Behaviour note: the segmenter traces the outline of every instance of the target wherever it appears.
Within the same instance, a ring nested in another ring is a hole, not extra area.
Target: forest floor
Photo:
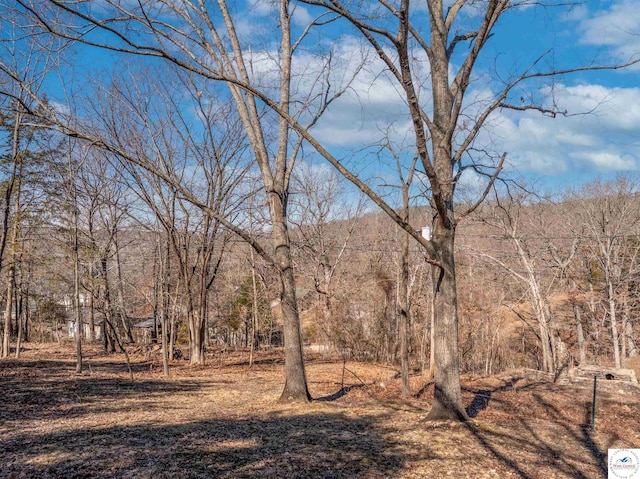
[[[561,385],[522,378],[516,371],[488,377],[463,377],[464,400],[473,419],[463,424],[425,422],[434,388],[419,376],[412,378],[413,398],[401,398],[397,371],[389,366],[357,363],[318,355],[307,358],[309,387],[315,400],[307,405],[277,403],[284,382],[282,352],[260,352],[252,368],[248,367],[248,353],[209,353],[208,366],[193,368],[181,360],[172,362],[171,379],[164,378],[158,356],[145,361],[142,355],[132,355],[134,381],[130,380],[123,354],[104,355],[97,347],[85,347],[85,373],[74,375],[74,345],[26,345],[20,360],[0,360],[0,478],[376,478],[561,478],[590,478],[607,477],[607,448],[640,448],[640,389],[613,382],[598,384],[595,430],[591,431],[592,383]]]

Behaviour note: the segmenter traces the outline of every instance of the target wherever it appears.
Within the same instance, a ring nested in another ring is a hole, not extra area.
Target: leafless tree
[[[0,356],[6,358],[9,354],[9,344],[12,331],[11,322],[12,299],[16,299],[16,268],[19,257],[18,248],[21,225],[21,197],[23,193],[25,173],[35,171],[42,162],[34,159],[42,145],[38,144],[39,130],[43,125],[37,118],[28,114],[28,110],[38,106],[29,93],[42,93],[45,76],[56,66],[55,55],[60,47],[57,41],[52,39],[35,42],[21,42],[17,35],[22,14],[12,6],[5,6],[1,12],[3,19],[2,27],[6,33],[0,43],[0,55],[2,67],[0,71],[0,88],[5,92],[0,103],[0,129],[8,135],[7,142],[8,152],[4,161],[9,167],[2,195],[2,220],[0,232],[0,271],[6,270],[7,303],[5,308],[4,323]],[[12,258],[6,257],[8,245]],[[8,71],[14,73],[18,80],[12,78]],[[25,166],[25,162],[35,164]]]
[[[251,165],[245,153],[247,146],[246,138],[229,102],[205,102],[193,83],[183,78],[173,82],[168,79],[143,82],[141,77],[149,72],[136,76],[129,85],[113,84],[102,105],[95,106],[103,120],[101,127],[107,134],[107,141],[137,155],[151,160],[155,168],[171,177],[185,187],[207,207],[206,211],[195,208],[172,187],[144,169],[129,162],[119,161],[122,181],[129,182],[133,191],[153,213],[165,231],[176,263],[186,303],[185,307],[189,332],[191,364],[205,364],[206,331],[210,292],[218,273],[230,233],[217,218],[231,218],[239,216],[238,207],[250,191],[244,190],[245,179]],[[186,117],[179,105],[184,91],[191,92],[188,97],[197,109],[198,124]]]
[[[637,195],[638,187],[635,180],[620,177],[614,181],[607,182],[597,181],[584,186],[576,195],[577,212],[585,228],[585,233],[589,241],[586,243],[592,261],[604,277],[604,290],[611,335],[614,361],[616,367],[621,368],[626,359],[622,353],[625,336],[634,338],[625,331],[630,323],[626,322],[620,331],[620,319],[628,293],[630,284],[637,280],[639,251],[635,239],[639,231],[640,221],[640,206]],[[624,349],[634,350],[633,342],[626,342]]]
[[[515,261],[497,257],[495,253],[478,252],[479,255],[498,265],[524,286],[525,293],[528,298],[538,326],[538,331],[537,335],[540,342],[542,355],[542,369],[554,374],[559,367],[558,349],[563,349],[557,345],[561,340],[557,334],[550,307],[547,292],[541,278],[543,271],[544,262],[541,257],[542,245],[538,230],[532,226],[533,221],[531,217],[535,215],[534,209],[542,205],[527,204],[530,199],[530,195],[521,193],[501,198],[496,197],[494,202],[484,208],[483,222],[495,228],[498,234],[503,235],[512,247],[516,257]]]
[[[290,221],[296,228],[292,233],[292,241],[303,267],[299,268],[301,276],[310,276],[311,286],[317,295],[317,309],[321,313],[315,327],[322,329],[319,335],[322,339],[332,341],[334,337],[333,330],[340,327],[342,319],[336,310],[336,290],[340,272],[351,247],[351,241],[364,205],[362,199],[358,197],[352,199],[337,174],[323,164],[317,165],[302,163],[293,176],[293,180]]]
[[[302,144],[302,135],[292,135],[290,121],[300,121],[307,128],[314,124],[330,102],[344,91],[344,85],[335,88],[326,80],[330,72],[331,60],[321,62],[317,71],[307,70],[305,80],[311,88],[298,94],[292,90],[292,67],[293,53],[308,34],[312,25],[302,31],[298,39],[292,38],[290,2],[280,2],[278,14],[279,47],[277,55],[256,56],[251,49],[242,49],[233,14],[224,0],[216,4],[192,3],[181,5],[170,2],[159,2],[153,5],[141,4],[130,10],[119,2],[106,1],[101,9],[93,9],[90,3],[73,5],[62,2],[52,2],[46,5],[24,2],[18,2],[40,26],[62,38],[127,53],[164,58],[178,66],[210,80],[223,81],[227,86],[247,135],[262,177],[264,189],[267,196],[272,226],[273,254],[266,258],[280,271],[281,301],[283,308],[287,377],[282,399],[307,401],[310,397],[307,389],[294,278],[287,224],[288,189],[291,173]],[[274,81],[266,80],[265,91],[276,92],[278,99],[269,103],[278,110],[279,119],[261,110],[260,101],[265,99],[247,90],[245,85],[263,82],[273,72],[278,72]],[[97,32],[96,27],[104,33],[103,41],[78,33],[86,27]],[[150,21],[153,16],[168,14],[176,24]],[[274,67],[261,75],[257,69],[261,59]],[[128,37],[136,30],[142,43]],[[262,247],[255,249],[261,255],[268,254]],[[219,16],[223,22],[214,22],[214,16]],[[77,31],[73,23],[83,24]],[[120,18],[113,24],[108,18]],[[270,132],[270,125],[278,126]]]
[[[308,135],[307,140],[351,181],[355,183],[423,246],[433,267],[435,325],[433,346],[435,355],[435,402],[428,419],[465,419],[467,415],[462,404],[459,379],[458,328],[454,243],[457,224],[483,202],[502,170],[506,154],[486,155],[486,151],[473,149],[479,134],[495,111],[502,108],[524,111],[532,110],[551,115],[563,114],[555,106],[547,107],[535,101],[516,101],[531,82],[581,70],[616,68],[624,65],[583,67],[563,69],[544,69],[544,54],[523,70],[503,80],[492,97],[474,110],[467,108],[467,92],[482,51],[493,36],[497,21],[511,9],[528,3],[505,0],[491,0],[480,5],[462,0],[455,1],[447,9],[443,0],[427,0],[427,11],[419,10],[411,0],[390,1],[381,0],[375,4],[319,0],[303,0],[307,4],[322,8],[342,18],[371,46],[402,94],[413,129],[419,161],[430,187],[427,199],[436,213],[431,242],[424,239],[368,186]],[[475,200],[456,209],[456,184],[467,169],[485,178],[486,187],[480,191]],[[414,59],[423,54],[429,62],[425,69]],[[475,9],[473,15],[465,15],[471,9]]]
[[[403,395],[410,396],[409,358],[410,336],[411,289],[410,278],[410,251],[411,237],[406,231],[402,231],[401,236],[397,288],[397,309],[400,350],[402,389]],[[399,190],[401,199],[399,210],[401,220],[409,225],[410,219],[411,196],[413,189],[418,155],[416,154],[408,161],[404,158],[407,154],[407,149],[402,143],[394,141],[390,128],[385,134],[381,150],[394,160],[398,184],[385,184],[386,187],[394,188]]]

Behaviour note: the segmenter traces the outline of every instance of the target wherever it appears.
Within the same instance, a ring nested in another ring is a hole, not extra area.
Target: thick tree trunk
[[[189,322],[190,340],[190,365],[205,365],[205,323],[201,308],[197,308],[201,311],[193,312],[190,316]]]
[[[272,237],[274,245],[275,259],[280,281],[280,303],[282,312],[284,333],[285,365],[285,373],[286,377],[284,389],[278,401],[285,402],[295,401],[304,403],[312,399],[308,390],[303,353],[302,335],[295,288],[295,281],[286,218],[286,205],[281,201],[282,196],[272,193],[270,199],[271,218],[273,226]]]
[[[432,345],[435,361],[434,376],[435,386],[433,406],[427,416],[426,420],[467,420],[468,417],[462,402],[459,372],[457,296],[455,271],[454,250],[454,242],[455,230],[444,226],[437,220],[432,240],[438,255],[437,261],[442,265],[433,269],[434,303],[434,341]]]
[[[435,288],[432,283],[432,290],[431,307],[429,319],[430,328],[429,331],[429,346],[430,344],[429,352],[430,356],[429,361],[429,369],[427,378],[431,381],[434,377],[435,371],[435,361],[436,363],[434,346],[435,340],[435,312],[436,308],[435,301]],[[432,280],[434,276],[436,275],[432,275]]]

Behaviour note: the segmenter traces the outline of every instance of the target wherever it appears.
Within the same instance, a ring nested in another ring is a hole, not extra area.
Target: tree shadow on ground
[[[428,391],[429,387],[435,384],[433,381],[429,381],[419,390],[418,390],[414,396],[417,399],[419,399]]]
[[[44,433],[24,433],[0,444],[0,459],[4,465],[0,477],[77,478],[118,478],[122,477],[143,478],[282,478],[371,478],[394,477],[403,467],[405,459],[388,436],[377,424],[376,417],[349,418],[338,412],[334,414],[315,414],[257,419],[215,419],[183,424],[155,426],[150,425],[119,426]]]
[[[576,389],[567,389],[560,400],[558,387],[539,382],[516,385],[513,379],[496,388],[467,389],[465,394],[471,401],[466,411],[476,417],[464,424],[418,422],[429,402],[412,399],[401,404],[418,404],[421,411],[406,409],[395,411],[372,390],[371,402],[327,404],[365,384],[349,385],[319,400],[328,401],[305,409],[280,408],[270,414],[257,412],[260,402],[247,409],[231,409],[227,402],[217,415],[216,403],[205,420],[185,422],[172,413],[174,408],[185,418],[190,410],[179,403],[188,397],[200,407],[200,392],[220,388],[226,395],[208,395],[224,401],[249,393],[247,388],[234,389],[237,381],[216,382],[213,378],[178,380],[151,379],[131,381],[119,377],[75,376],[69,373],[68,362],[50,361],[27,367],[6,368],[0,362],[0,386],[3,393],[3,406],[0,411],[0,478],[212,478],[326,478],[442,477],[450,473],[459,477],[541,478],[552,477],[592,478],[606,476],[606,448],[617,447],[618,436],[609,432],[597,436],[589,430],[589,389],[581,401]],[[634,402],[611,416],[631,427],[637,423]],[[98,423],[91,414],[102,413]],[[163,394],[177,396],[164,401]]]
[[[516,385],[522,378],[514,377],[503,385],[492,389],[483,389],[475,391],[475,395],[471,403],[465,408],[467,415],[471,418],[475,418],[479,413],[487,408],[491,399],[492,394],[512,389],[514,389]],[[463,390],[469,390],[463,388]]]
[[[359,384],[355,385],[347,386],[342,387],[335,393],[325,396],[317,398],[314,398],[314,401],[325,402],[335,401],[345,396],[351,391],[355,389],[359,389],[368,386],[365,384]]]
[[[195,380],[166,380],[156,379],[131,381],[117,377],[77,376],[69,374],[67,361],[15,363],[12,368],[0,372],[0,383],[5,394],[0,412],[0,447],[0,478],[32,477],[45,478],[223,478],[283,477],[302,478],[371,478],[394,477],[403,467],[406,457],[375,415],[352,418],[342,413],[314,413],[293,415],[277,413],[255,417],[215,417],[209,420],[172,424],[109,424],[96,427],[92,420],[92,413],[108,414],[114,412],[113,417],[135,417],[135,408],[148,412],[167,405],[160,400],[162,395],[197,395],[203,382]],[[230,387],[207,379],[206,387]],[[56,421],[65,418],[63,428],[56,428]],[[360,385],[342,389],[343,394]]]
[[[47,375],[74,374],[76,365],[75,361],[51,359],[47,360],[28,360],[4,359],[0,364],[0,371],[23,371],[46,369]],[[104,356],[100,356],[99,360],[89,357],[83,358],[83,372],[80,374],[128,374],[128,367],[116,358],[110,361],[104,360]],[[138,361],[131,363],[131,368],[134,375],[142,373],[146,373],[155,365],[153,361]],[[162,367],[156,365],[156,369]]]
[[[131,381],[125,378],[77,375],[69,374],[68,363],[59,361],[38,361],[13,364],[13,368],[0,370],[0,386],[3,392],[3,406],[0,410],[0,420],[14,422],[35,418],[46,420],[61,418],[80,417],[99,411],[104,413],[108,408],[113,412],[127,410],[123,400],[130,398],[144,398],[144,402],[147,407],[152,407],[153,399],[165,394],[179,393],[194,394],[201,388],[201,383],[193,380],[164,380],[160,379]]]
[[[495,458],[510,470],[515,476],[523,478],[554,477],[559,474],[563,477],[585,479],[596,476],[603,477],[607,474],[606,451],[617,439],[616,435],[601,449],[597,444],[589,425],[590,413],[590,404],[585,405],[584,419],[580,422],[575,419],[535,391],[536,386],[540,387],[541,383],[530,384],[519,389],[520,393],[529,389],[529,398],[533,400],[530,410],[526,411],[521,408],[521,404],[510,404],[509,400],[502,397],[498,399],[494,398],[497,392],[513,389],[518,379],[514,379],[502,386],[489,390],[485,389],[477,391],[472,402],[467,408],[468,415],[473,418],[488,408],[490,402],[499,401],[502,407],[514,411],[508,427],[498,427],[473,421],[464,423],[464,427],[469,431],[485,453]]]

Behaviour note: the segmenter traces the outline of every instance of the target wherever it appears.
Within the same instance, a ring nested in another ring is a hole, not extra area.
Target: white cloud
[[[257,37],[264,37],[267,32],[266,28],[255,21],[253,21],[249,18],[235,18],[234,22],[236,33],[243,44],[248,44]]]
[[[584,114],[583,123],[594,124],[607,128],[626,130],[640,130],[640,88],[609,88],[599,85],[579,85],[571,87],[565,87],[560,85],[554,93],[558,106],[573,114]]]
[[[637,152],[639,140],[637,133],[640,129],[640,88],[608,88],[598,85],[582,85],[570,87],[559,85],[553,93],[556,104],[576,116],[550,118],[533,111],[519,115],[513,112],[502,112],[502,120],[491,135],[483,135],[494,140],[493,148],[498,150],[502,147],[521,171],[527,171],[549,176],[568,173],[574,170],[594,170],[611,172],[634,170],[640,165],[640,157]]]
[[[566,13],[562,15],[562,20],[569,22],[576,22],[584,20],[588,18],[589,12],[587,8],[584,4],[573,4]]]
[[[482,194],[486,188],[488,181],[487,177],[478,174],[472,170],[468,169],[463,172],[458,181],[456,187],[456,193],[460,201],[474,202]]]
[[[277,12],[277,3],[273,0],[248,0],[248,9],[251,15],[260,16],[267,16]]]
[[[487,122],[487,127],[473,144],[476,149],[498,153],[507,152],[509,162],[521,172],[546,176],[569,175],[574,171],[589,170],[615,172],[635,169],[640,163],[636,150],[640,143],[637,133],[640,129],[640,88],[612,88],[587,83],[571,86],[556,84],[553,90],[542,91],[550,107],[552,103],[561,110],[566,110],[570,116],[552,118],[533,111],[522,113],[510,111],[496,111]],[[382,65],[373,60],[360,74],[349,91],[333,105],[313,130],[314,135],[326,145],[342,147],[373,144],[381,140],[385,126],[394,123],[396,138],[402,138],[413,130],[402,95],[397,89],[395,81],[385,74],[377,73],[383,70]],[[487,89],[477,88],[468,92],[468,105],[464,111],[472,125],[474,117],[493,99],[493,93]],[[348,52],[359,58],[355,45],[339,49],[343,58],[348,58]],[[473,179],[466,172],[463,181],[472,190]],[[344,71],[353,71],[354,60],[344,62]]]
[[[305,27],[313,21],[313,17],[310,14],[307,9],[298,4],[293,8],[292,19],[292,23],[299,27]]]
[[[597,169],[601,170],[612,171],[610,170],[623,171],[636,170],[639,166],[638,158],[615,150],[609,151],[584,151],[571,155],[578,160],[583,160],[589,163]]]
[[[69,118],[71,115],[71,110],[68,104],[60,101],[50,100],[49,105],[54,114]]]
[[[640,145],[640,88],[614,88],[585,83],[571,86],[556,84],[553,89],[540,92],[547,98],[547,106],[555,105],[559,110],[566,110],[569,116],[548,117],[536,111],[516,112],[510,110],[496,111],[490,118],[485,129],[474,143],[475,148],[500,154],[507,151],[508,161],[522,173],[532,173],[544,176],[570,175],[577,171],[619,172],[636,169],[640,164],[640,156],[636,151]],[[381,141],[383,125],[395,124],[397,138],[411,132],[412,128],[405,103],[393,80],[383,74],[376,74],[376,68],[382,69],[381,65],[374,62],[358,78],[351,90],[330,109],[314,129],[314,135],[325,144],[342,147],[369,144]],[[468,92],[468,104],[464,112],[469,118],[469,128],[477,115],[493,97],[493,93],[486,89],[478,88]],[[474,178],[463,176],[471,191]]]
[[[386,69],[382,62],[370,47],[364,47],[353,38],[343,37],[334,51],[334,61],[331,84],[337,87],[346,85],[350,81],[349,87],[340,98],[335,101],[313,129],[313,134],[325,144],[337,146],[362,146],[380,142],[386,131],[393,125],[390,133],[395,141],[400,143],[412,128],[406,105],[406,101],[397,82]],[[428,68],[428,63],[422,59],[417,67],[421,69]],[[423,104],[428,105],[428,95],[425,94]],[[308,59],[304,59],[300,62],[309,64]]]
[[[624,61],[633,57],[637,58],[640,53],[640,11],[637,0],[622,0],[608,3],[609,8],[605,10],[596,10],[591,12],[591,16],[582,20],[577,28],[580,34],[579,42],[584,45],[606,46],[611,48],[618,60]]]

